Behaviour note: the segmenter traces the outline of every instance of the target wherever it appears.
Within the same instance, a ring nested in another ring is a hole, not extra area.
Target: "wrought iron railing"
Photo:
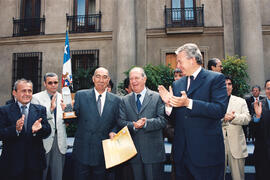
[[[29,18],[17,19],[13,18],[13,36],[23,36],[40,35],[44,35],[45,33],[45,17],[43,16],[42,18],[38,17]]]
[[[80,15],[72,16],[68,16],[67,14],[67,21],[68,29],[69,33],[77,33],[94,32],[100,32],[101,30],[101,12],[100,12],[97,14]]]
[[[190,8],[166,8],[166,5],[165,8],[165,26],[166,28],[173,27],[203,27],[204,25],[204,7],[202,4],[202,7]]]

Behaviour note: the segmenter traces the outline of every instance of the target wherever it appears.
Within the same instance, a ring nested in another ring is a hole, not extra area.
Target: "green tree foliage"
[[[174,79],[173,74],[173,70],[170,66],[160,65],[155,66],[150,64],[148,64],[143,67],[147,77],[146,86],[150,89],[156,91],[157,91],[158,85],[162,85],[168,89],[168,88],[172,83]],[[120,92],[124,92],[124,82],[120,83],[118,87]],[[129,73],[129,71],[134,67],[132,67],[127,71],[123,73],[128,77]]]
[[[246,57],[240,57],[236,55],[237,56],[227,56],[226,59],[222,61],[223,69],[224,76],[225,75],[231,77],[233,81],[233,90],[232,94],[242,97],[247,93],[248,93],[250,88],[248,83],[249,81],[249,77],[247,71],[248,65],[247,67]]]

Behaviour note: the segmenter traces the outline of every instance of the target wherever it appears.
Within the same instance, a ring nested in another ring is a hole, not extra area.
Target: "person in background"
[[[246,101],[242,98],[232,95],[233,85],[231,77],[226,77],[226,81],[225,81],[227,89],[228,99],[228,104],[227,111],[222,121],[222,127],[224,139],[225,149],[225,164],[224,175],[225,177],[227,165],[229,166],[231,171],[231,175],[233,180],[244,180],[245,178],[244,168],[245,164],[245,159],[248,155],[245,136],[243,130],[242,125],[247,125],[251,120]]]
[[[124,87],[126,94],[128,94],[132,92],[131,86],[130,83],[129,77],[127,77],[124,81]]]
[[[177,68],[173,71],[174,75],[174,81],[175,81],[179,79],[184,76],[183,71],[182,73],[181,69]]]
[[[40,92],[33,95],[32,103],[41,105],[46,107],[47,113],[47,119],[49,123],[52,130],[50,136],[43,140],[43,144],[46,151],[46,156],[47,166],[43,173],[43,180],[46,180],[49,175],[51,180],[62,180],[65,160],[65,156],[67,148],[67,137],[65,124],[63,118],[63,113],[65,108],[65,104],[63,104],[62,95],[57,91],[59,83],[59,80],[57,74],[49,72],[44,75],[44,83],[45,90]]]
[[[252,94],[250,97],[246,98],[246,101],[248,106],[249,112],[251,116],[252,117],[254,116],[255,112],[254,109],[254,105],[253,105],[256,100],[259,101],[263,100],[265,98],[261,96],[260,97],[261,87],[258,85],[254,85],[251,90],[251,94]],[[244,127],[243,126],[247,140],[249,140],[254,143],[255,141],[255,125],[253,119],[253,117],[252,119],[248,126]]]
[[[114,86],[114,85],[111,79],[110,79],[109,83],[107,87],[107,91],[110,92],[112,92],[112,90]]]
[[[14,84],[13,91],[13,95],[16,99],[16,103],[13,103],[0,107],[0,139],[3,143],[2,153],[0,159],[0,168],[4,176],[0,179],[9,180],[35,180],[42,179],[42,172],[46,165],[45,151],[43,145],[43,139],[47,138],[51,133],[51,129],[48,123],[46,113],[46,108],[40,105],[36,105],[31,103],[33,89],[33,85],[31,81],[24,79],[19,79]]]
[[[255,146],[254,150],[255,168],[256,174],[255,176],[256,180],[263,180],[270,179],[270,80],[266,80],[265,85],[265,90],[266,98],[260,101],[256,99],[254,103],[253,103],[255,114],[254,113],[253,118],[255,125],[256,130],[255,137]]]
[[[215,71],[215,72],[219,72],[221,73],[223,69],[222,63],[220,59],[217,58],[213,58],[209,60],[208,63],[208,70]]]

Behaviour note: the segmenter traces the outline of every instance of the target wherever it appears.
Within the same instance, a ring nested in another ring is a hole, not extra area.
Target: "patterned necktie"
[[[137,94],[137,99],[136,103],[138,112],[140,112],[141,107],[141,103],[139,98],[141,97],[141,94]]]
[[[101,99],[102,95],[100,95],[98,96],[97,105],[98,111],[101,116]]]
[[[26,130],[27,132],[27,122],[28,114],[26,108],[27,110],[27,106],[23,105],[22,107],[21,105],[21,111],[22,115],[24,115],[25,116],[24,121],[25,132]]]

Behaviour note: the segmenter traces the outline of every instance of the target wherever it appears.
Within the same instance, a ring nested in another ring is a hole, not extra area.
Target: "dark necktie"
[[[190,77],[190,82],[188,90],[190,89],[192,84],[194,80],[194,76],[192,74]]]
[[[140,112],[141,107],[141,103],[139,98],[141,97],[141,94],[137,94],[137,99],[136,103],[138,112]]]
[[[98,111],[101,116],[101,96],[103,95],[99,95],[98,97],[97,104]]]
[[[24,123],[25,131],[27,131],[27,122],[28,114],[26,108],[27,110],[27,106],[23,105],[22,107],[21,105],[21,109],[22,115],[26,116],[25,117],[24,120]]]
[[[56,103],[56,107],[54,109],[54,116],[55,128],[55,132],[57,132],[57,128],[56,119],[56,115],[57,107],[57,103],[55,102]],[[53,97],[53,96],[54,95],[50,96],[51,101]]]

